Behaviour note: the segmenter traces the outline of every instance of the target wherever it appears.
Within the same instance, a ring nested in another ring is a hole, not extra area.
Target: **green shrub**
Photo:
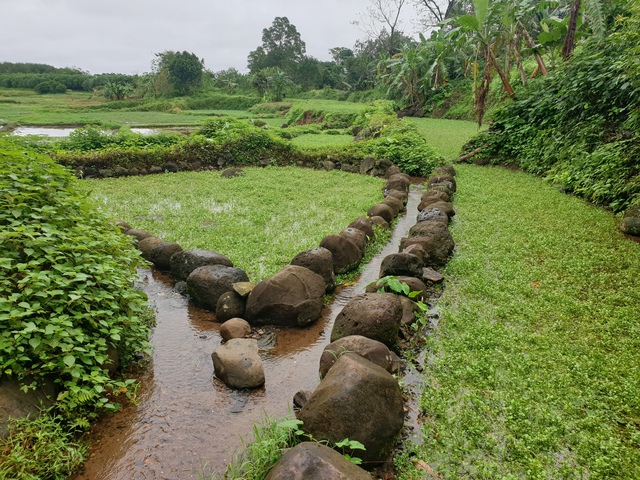
[[[48,80],[35,85],[34,90],[39,94],[61,94],[66,93],[67,89],[65,85],[57,81],[52,80]]]
[[[126,391],[131,381],[110,380],[107,368],[110,351],[117,350],[122,365],[127,366],[147,345],[151,319],[144,294],[133,287],[139,257],[129,240],[86,202],[77,189],[76,180],[68,171],[45,156],[19,150],[6,139],[0,145],[0,319],[0,368],[4,375],[14,375],[19,378],[53,376],[57,384],[59,408],[64,414],[86,425],[84,418],[100,409],[115,409],[112,392]]]

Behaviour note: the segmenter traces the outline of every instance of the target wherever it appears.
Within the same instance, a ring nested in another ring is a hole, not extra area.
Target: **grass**
[[[344,146],[353,142],[353,136],[349,135],[339,135],[317,134],[304,134],[290,140],[292,144],[305,150],[314,150],[329,147]]]
[[[444,272],[448,280],[441,302],[441,326],[429,340],[430,355],[424,373],[428,386],[421,396],[424,443],[413,452],[443,478],[640,478],[640,284],[640,246],[623,238],[616,228],[613,215],[561,193],[538,178],[505,169],[459,165],[456,201],[457,217],[451,228],[457,243],[457,253]],[[414,478],[419,472],[407,461],[402,468],[400,478]]]
[[[39,417],[11,420],[9,426],[9,434],[7,438],[0,441],[0,478],[20,480],[38,480],[42,479],[63,480],[80,467],[87,455],[87,447],[82,443],[77,442],[75,433],[64,429],[62,419],[44,411]]]
[[[237,267],[244,269],[253,281],[261,280],[275,273],[290,262],[297,253],[317,246],[325,235],[341,231],[358,216],[365,214],[369,207],[382,199],[381,189],[384,183],[382,179],[337,171],[323,172],[291,167],[283,168],[269,167],[264,169],[246,167],[244,176],[230,179],[221,178],[219,172],[187,172],[150,176],[86,181],[87,188],[91,190],[93,198],[109,215],[126,221],[136,228],[144,229],[166,241],[178,242],[184,249],[202,248],[214,250],[227,255]]]
[[[474,134],[478,133],[478,128],[476,123],[463,120],[448,120],[428,118],[414,118],[408,117],[405,119],[415,125],[431,146],[435,148],[440,155],[444,156],[446,160],[451,161],[459,158],[462,147]]]

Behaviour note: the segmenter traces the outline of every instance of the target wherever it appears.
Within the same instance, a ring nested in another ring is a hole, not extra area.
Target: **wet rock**
[[[410,289],[410,295],[414,300],[423,302],[427,301],[427,295],[428,289],[424,282],[419,278],[414,277],[410,276],[398,276],[398,280],[408,285]],[[415,292],[420,292],[417,294],[413,293]]]
[[[196,268],[207,265],[221,265],[233,267],[231,260],[224,255],[213,251],[207,250],[193,249],[180,252],[171,257],[170,264],[171,275],[178,280],[185,280]]]
[[[116,220],[115,223],[115,225],[119,228],[122,233],[127,232],[127,231],[132,229],[132,228],[127,222],[120,220]]]
[[[383,218],[387,223],[391,223],[394,217],[395,217],[393,208],[388,205],[383,203],[380,203],[373,206],[368,210],[367,214],[369,217],[373,217],[378,216]]]
[[[381,342],[359,335],[351,335],[339,339],[326,346],[320,358],[319,374],[321,379],[325,377],[330,368],[334,365],[341,356],[347,353],[355,353],[390,372],[392,368],[392,357],[389,348]]]
[[[104,178],[110,178],[114,176],[115,174],[113,170],[111,169],[100,169],[99,171],[98,169],[99,176],[103,177]]]
[[[251,334],[251,327],[249,323],[245,320],[241,318],[232,318],[225,321],[220,327],[219,333],[222,338],[225,342],[237,338],[242,338],[246,337]]]
[[[422,274],[423,281],[428,283],[439,284],[444,281],[444,276],[439,272],[426,266],[423,270],[423,276]]]
[[[430,257],[434,255],[440,259],[446,258],[453,253],[455,246],[454,240],[450,232],[444,223],[436,221],[425,221],[415,224],[409,231],[409,237],[433,238],[432,250],[427,249],[422,243],[421,245]]]
[[[375,225],[385,230],[390,228],[390,224],[383,218],[379,216],[371,216],[370,219],[373,225]]]
[[[392,165],[386,170],[385,174],[385,178],[388,179],[392,176],[397,174],[401,174],[402,172],[400,168],[394,165]]]
[[[179,171],[179,166],[174,162],[166,162],[163,166],[163,171],[171,173],[174,173]]]
[[[406,327],[412,325],[416,320],[416,315],[420,315],[421,311],[416,302],[407,297],[399,296],[402,306],[403,310],[403,314],[401,322],[401,327]]]
[[[623,216],[622,220],[620,224],[620,230],[624,233],[628,235],[636,236],[640,236],[640,206],[630,206],[625,212]]]
[[[408,201],[408,193],[404,191],[398,190],[385,190],[383,193],[385,197],[385,199],[389,197],[395,198],[403,203],[403,205],[406,205]]]
[[[159,270],[170,270],[170,258],[177,253],[183,250],[179,244],[172,242],[163,242],[156,245],[151,251],[149,255],[149,259]]]
[[[425,263],[428,259],[428,255],[426,251],[419,245],[415,244],[407,247],[408,248],[403,249],[401,253],[405,253],[417,256],[419,258]]]
[[[150,233],[142,230],[136,229],[129,229],[124,232],[126,235],[131,236],[135,238],[137,243],[146,238],[154,236]]]
[[[342,236],[353,242],[361,251],[364,255],[365,248],[367,243],[367,239],[366,234],[362,231],[358,229],[354,228],[346,228],[338,234]]]
[[[437,199],[442,201],[449,202],[450,200],[450,196],[445,192],[437,190],[428,190],[422,194],[421,198],[421,202],[422,202],[429,199],[433,199],[437,198]]]
[[[429,178],[427,182],[428,186],[445,183],[450,183],[452,186],[452,191],[455,192],[456,190],[456,181],[454,177],[446,175],[445,176],[439,175],[434,175]]]
[[[196,303],[203,307],[211,310],[215,310],[219,298],[224,293],[232,290],[232,285],[237,282],[249,281],[248,277],[244,271],[238,268],[229,267],[224,265],[215,264],[201,266],[193,270],[187,278],[187,291]]]
[[[255,283],[251,282],[237,282],[232,285],[233,291],[242,297],[245,298],[248,296],[256,285]]]
[[[336,234],[327,235],[321,242],[319,246],[330,251],[332,255],[333,261],[334,272],[339,274],[351,271],[357,267],[362,260],[363,254],[359,247],[346,237]]]
[[[245,312],[245,299],[234,291],[229,291],[222,294],[217,301],[215,310],[216,316],[216,320],[219,322],[225,322],[230,319],[243,316]]]
[[[361,335],[381,342],[390,348],[396,345],[400,325],[402,317],[402,306],[396,295],[389,293],[366,293],[355,296],[342,310],[337,316],[331,334],[331,343],[341,338],[352,335]]]
[[[23,418],[29,415],[37,415],[41,408],[46,408],[52,405],[55,398],[55,386],[53,378],[40,380],[41,386],[34,390],[30,390],[26,393],[21,390],[21,382],[14,378],[3,375],[0,379],[0,438],[5,438],[8,433],[7,427],[10,418]],[[24,379],[24,384],[30,384],[33,379],[29,377]]]
[[[334,162],[327,160],[325,161],[323,161],[321,165],[322,165],[323,169],[329,171],[333,170],[336,168],[336,164]]]
[[[394,174],[388,179],[385,185],[384,189],[389,190],[393,190],[408,191],[410,186],[410,178],[404,174]]]
[[[302,252],[292,259],[291,264],[307,268],[322,277],[325,283],[325,292],[332,292],[336,287],[336,280],[334,272],[333,257],[332,252],[323,247],[316,247],[316,248]]]
[[[158,245],[165,242],[160,238],[153,236],[149,236],[138,242],[137,248],[141,253],[142,257],[151,262],[151,253],[154,248]]]
[[[240,168],[230,168],[225,170],[221,173],[221,177],[224,178],[231,178],[240,176],[245,175],[245,172]]]
[[[307,403],[297,414],[297,418],[303,421],[301,428],[317,440],[326,440],[335,443],[347,438],[361,442],[366,447],[366,451],[357,451],[357,455],[365,462],[374,462],[385,459],[404,423],[404,412],[402,394],[397,382],[389,372],[356,354],[346,353],[336,362],[318,386]]]
[[[261,387],[264,384],[265,378],[263,365],[258,353],[258,345],[255,339],[234,338],[229,340],[216,348],[212,355],[215,375],[229,387],[236,389]]]
[[[259,283],[249,295],[246,308],[245,317],[252,325],[304,326],[314,322],[320,318],[325,292],[325,282],[321,276],[304,267],[289,265],[273,276]]]
[[[450,198],[450,199],[453,198],[453,193],[452,186],[448,186],[443,184],[432,184],[429,189],[439,191],[446,193]]]
[[[308,401],[312,394],[312,392],[307,390],[300,390],[294,395],[293,402],[294,408],[298,410],[302,408]]]
[[[437,208],[426,208],[419,212],[416,219],[418,223],[426,221],[443,223],[444,225],[448,225],[449,221],[448,215],[443,211]]]
[[[360,230],[364,232],[368,239],[368,241],[373,241],[375,238],[375,233],[373,229],[373,225],[372,221],[368,218],[364,216],[361,216],[349,224],[348,228],[355,228]]]
[[[425,266],[438,266],[445,265],[449,257],[453,251],[454,246],[453,241],[449,242],[444,242],[439,239],[439,237],[431,236],[423,236],[419,237],[415,237],[403,238],[400,243],[400,249],[403,250],[414,244],[418,244],[427,252],[428,256]]]
[[[441,202],[436,202],[430,205],[429,204],[429,208],[434,209],[438,209],[442,211],[447,214],[448,217],[451,218],[455,215],[455,211],[452,204],[448,202],[444,202],[440,201]]]
[[[162,167],[156,166],[152,166],[151,168],[150,166],[149,173],[152,174],[156,174],[163,173],[164,169],[163,171]]]
[[[379,277],[392,276],[400,276],[421,277],[423,267],[425,266],[422,260],[418,256],[407,253],[395,253],[387,256],[382,260],[380,270]]]
[[[336,451],[326,446],[316,442],[303,442],[288,450],[267,474],[264,480],[371,480],[371,475]]]

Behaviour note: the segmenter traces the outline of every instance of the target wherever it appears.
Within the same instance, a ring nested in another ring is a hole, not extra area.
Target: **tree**
[[[255,50],[250,52],[248,58],[248,67],[251,73],[254,74],[265,68],[275,67],[279,68],[289,74],[293,74],[295,70],[296,64],[303,60],[306,50],[306,46],[295,26],[290,23],[287,17],[276,17],[273,22],[271,27],[263,29],[262,38],[262,45]]]
[[[107,81],[104,86],[103,94],[107,99],[112,100],[124,100],[128,94],[132,92],[134,88],[132,84],[127,82],[111,81]]]
[[[175,53],[169,60],[167,64],[167,69],[170,83],[176,92],[182,95],[185,95],[200,87],[204,68],[204,61],[199,59],[195,54],[184,51]]]
[[[468,0],[413,0],[415,5],[421,18],[421,22],[425,27],[430,28],[436,27],[441,23],[446,20],[462,14],[471,12],[471,2]]]
[[[400,16],[403,8],[408,0],[369,0],[370,5],[365,12],[359,14],[360,19],[351,23],[353,24],[367,35],[369,39],[379,38],[383,31],[387,33],[386,38],[386,48],[387,52],[390,57],[401,51],[400,44],[398,38],[401,33],[400,29],[401,23]]]

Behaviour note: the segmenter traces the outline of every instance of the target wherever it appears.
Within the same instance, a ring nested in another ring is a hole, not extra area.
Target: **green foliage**
[[[254,74],[265,68],[278,68],[289,74],[293,73],[297,63],[304,59],[306,50],[306,46],[295,26],[289,22],[288,17],[276,17],[272,23],[271,27],[263,29],[262,36],[262,45],[255,50],[249,53],[248,60],[248,67],[252,74]]]
[[[81,466],[88,453],[86,446],[76,440],[77,432],[64,427],[65,423],[64,419],[50,411],[42,413],[35,418],[11,419],[8,426],[8,435],[6,439],[0,440],[0,477],[5,479],[26,480],[39,480],[44,478],[54,480],[65,480]]]
[[[112,100],[123,100],[126,96],[132,92],[134,88],[132,84],[124,82],[112,81],[114,82],[106,82],[104,86],[103,94],[107,99]]]
[[[48,80],[35,85],[34,90],[39,94],[61,94],[66,93],[67,89],[65,85],[57,81],[53,80]]]
[[[21,379],[28,375],[36,377],[54,376],[57,384],[59,406],[62,412],[71,418],[79,418],[101,408],[112,409],[116,407],[111,393],[115,390],[127,391],[129,382],[110,380],[107,370],[111,350],[117,350],[123,365],[130,363],[148,344],[150,317],[144,294],[133,288],[132,282],[139,257],[127,239],[101,215],[92,210],[77,190],[77,181],[68,171],[43,156],[19,150],[5,140],[0,150],[0,269],[0,369],[4,375],[14,375]]]
[[[202,82],[202,76],[204,67],[203,62],[195,54],[184,51],[174,53],[168,61],[166,65],[170,81],[174,89],[180,94],[186,94],[199,88]]]
[[[640,56],[637,46],[640,40],[637,27],[640,10],[636,7],[631,17],[619,19],[618,31],[603,40],[592,38],[579,47],[563,68],[548,76],[535,82],[513,102],[495,114],[494,123],[489,131],[480,135],[469,144],[467,149],[489,144],[482,154],[500,163],[514,161],[528,172],[543,175],[569,192],[576,193],[597,204],[609,206],[616,211],[623,209],[640,195],[638,165],[640,122],[640,83],[637,79],[637,66]]]
[[[157,147],[167,147],[175,144],[180,141],[180,136],[162,133],[150,135],[143,135],[139,133],[134,133],[127,129],[120,129],[116,134],[96,126],[87,126],[75,129],[67,138],[60,139],[54,143],[54,148],[64,150],[79,152],[86,152],[109,149],[120,148],[126,149],[130,148],[147,149]]]

